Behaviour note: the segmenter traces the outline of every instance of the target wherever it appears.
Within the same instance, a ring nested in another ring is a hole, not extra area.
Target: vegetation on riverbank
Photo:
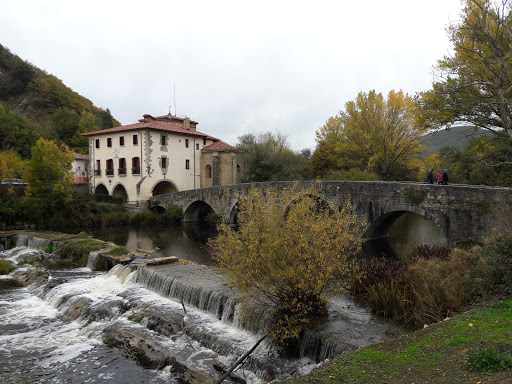
[[[135,214],[130,214],[119,204],[100,202],[96,201],[96,197],[87,193],[76,192],[71,194],[69,200],[61,203],[57,209],[53,209],[44,213],[35,208],[40,201],[39,197],[26,197],[22,191],[16,191],[5,186],[0,186],[0,225],[7,227],[21,227],[34,226],[40,229],[69,230],[74,228],[83,229],[125,227],[140,228],[154,228],[177,225],[181,222],[182,214],[182,209],[173,205],[168,206],[163,213],[151,212],[142,212]]]
[[[512,352],[512,299],[485,304],[480,304],[469,311],[446,321],[440,322],[392,341],[362,348],[334,359],[308,375],[287,380],[286,384],[319,384],[323,383],[364,384],[386,383],[391,384],[421,384],[425,383],[448,384],[466,383],[499,384],[512,382],[512,369],[504,370],[491,373],[479,371],[481,366],[492,371],[494,367],[499,367],[501,359],[506,359]],[[488,348],[495,348],[498,354],[480,353]]]
[[[362,348],[334,359],[309,375],[292,379],[286,382],[291,384],[314,383],[372,383],[404,384],[437,383],[497,383],[512,382],[512,298],[512,233],[499,235],[481,244],[463,249],[439,247],[418,247],[407,260],[372,259],[361,262],[352,281],[352,288],[358,293],[367,297],[369,305],[374,311],[417,330],[404,337],[377,345]]]

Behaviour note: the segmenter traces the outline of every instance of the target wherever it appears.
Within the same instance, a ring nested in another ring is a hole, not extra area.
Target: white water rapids
[[[0,382],[4,383],[131,383],[178,383],[173,374],[168,369],[157,370],[143,368],[132,359],[123,356],[118,349],[107,346],[104,342],[106,329],[125,330],[146,336],[169,354],[185,364],[214,378],[221,375],[211,367],[214,360],[228,366],[256,342],[257,336],[235,327],[210,313],[191,307],[184,313],[182,303],[159,295],[134,282],[137,274],[126,267],[117,266],[107,273],[96,273],[87,268],[50,272],[51,277],[47,284],[39,286],[0,288]],[[282,378],[292,374],[304,373],[314,367],[315,363],[307,358],[291,360],[280,358],[275,349],[265,344],[257,349],[248,367],[235,373],[250,383],[261,383],[272,377]],[[184,328],[167,337],[150,330],[144,322],[137,322],[137,316],[149,312],[181,317]],[[0,253],[0,258],[16,263],[29,253],[31,257],[42,251],[22,246]],[[66,316],[78,310],[84,302],[89,303],[88,309],[73,320]],[[4,275],[3,280],[10,278]]]

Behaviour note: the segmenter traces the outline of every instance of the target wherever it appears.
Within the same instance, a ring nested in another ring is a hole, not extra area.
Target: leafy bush
[[[350,270],[350,259],[359,245],[358,233],[361,223],[349,204],[340,210],[336,207],[319,205],[320,186],[315,184],[305,190],[295,185],[287,191],[278,191],[273,189],[259,190],[254,189],[240,202],[238,215],[239,229],[235,230],[225,223],[221,224],[219,236],[211,244],[220,268],[226,272],[231,282],[242,294],[242,304],[247,310],[255,304],[264,309],[251,318],[263,326],[272,339],[286,346],[295,346],[303,330],[313,326],[327,315],[326,293],[338,288]]]
[[[485,373],[485,372],[490,373],[504,370],[508,368],[512,368],[512,354],[510,351],[506,352],[501,352],[497,349],[493,347],[475,350],[470,353],[466,361],[470,370]]]

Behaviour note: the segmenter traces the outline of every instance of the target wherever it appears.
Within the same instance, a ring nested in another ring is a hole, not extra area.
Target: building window
[[[166,157],[162,157],[161,162],[161,168],[162,168],[166,169],[167,167],[167,159]]]
[[[135,134],[133,136],[133,145],[138,145],[138,136],[139,135]]]
[[[132,160],[132,174],[135,175],[140,175],[140,161],[139,157],[133,157]]]
[[[199,143],[196,143],[196,150],[199,150]]]
[[[97,176],[101,176],[101,162],[100,160],[96,160],[96,168],[94,172],[94,175]]]
[[[124,146],[124,136],[121,136],[119,139],[119,144],[120,146]]]
[[[118,174],[121,175],[126,175],[127,172],[126,167],[126,159],[124,158],[120,158],[119,161],[119,165]]]
[[[188,148],[189,146],[189,139],[185,139],[185,147]]]
[[[185,160],[185,167],[188,171],[190,168],[190,162],[187,158],[187,160]]]
[[[95,142],[95,146],[98,150],[100,147],[100,139],[96,139]]]
[[[204,137],[203,140],[203,146],[207,145],[206,144],[206,137]]]
[[[237,173],[240,173],[241,172],[241,168],[240,165],[237,165]]]
[[[113,161],[112,159],[108,159],[106,162],[106,175],[109,176],[113,176],[114,174],[114,168]]]
[[[167,136],[165,135],[161,135],[161,138],[160,143],[162,146],[166,146],[167,144]]]
[[[112,138],[107,138],[107,147],[112,147]]]
[[[207,178],[211,178],[212,177],[211,166],[212,165],[206,165],[206,176]]]

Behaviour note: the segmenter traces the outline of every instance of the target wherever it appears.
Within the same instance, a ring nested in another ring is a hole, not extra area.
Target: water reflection
[[[138,230],[132,229],[110,229],[102,230],[94,234],[95,237],[105,241],[109,241],[121,246],[125,246],[130,249],[137,249],[149,251],[159,248],[153,254],[154,257],[178,256],[178,258],[187,260],[202,264],[210,265],[214,264],[211,252],[208,250],[207,243],[209,239],[215,237],[217,233],[216,229],[202,227],[194,223],[185,223],[183,227],[174,227],[166,229],[142,229]]]
[[[446,245],[447,241],[446,237],[438,227],[430,220],[421,215],[410,212],[407,212],[395,221],[389,232],[388,237],[369,241],[364,244],[362,252],[364,256],[385,257],[397,258],[401,260],[406,260],[415,246],[420,245]]]

